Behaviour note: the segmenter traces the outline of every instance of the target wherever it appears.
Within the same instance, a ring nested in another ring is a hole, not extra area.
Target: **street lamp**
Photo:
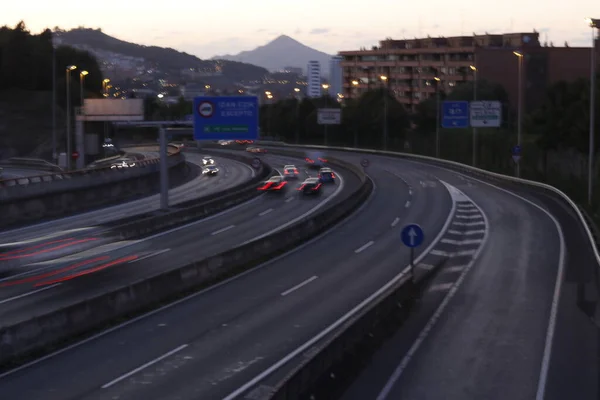
[[[324,129],[324,145],[327,146],[328,144],[328,128],[327,124],[325,124],[323,125]],[[330,86],[331,85],[326,84],[322,84],[322,87],[325,91],[327,91]],[[327,108],[328,104],[328,93],[326,92],[325,101],[325,105]]]
[[[438,77],[433,77],[436,82],[436,158],[440,158],[440,92],[439,87],[441,83],[441,79]]]
[[[67,147],[66,151],[67,165],[68,170],[72,169],[71,168],[71,156],[72,152],[71,147],[71,107],[70,88],[71,72],[78,67],[74,65],[70,65],[66,67],[66,129],[66,135]]]
[[[296,93],[296,97],[295,118],[296,122],[295,127],[295,140],[296,144],[299,144],[299,125],[300,125],[299,121],[300,117],[300,101],[299,96],[300,88],[294,88],[294,92]]]
[[[388,128],[388,96],[387,89],[385,86],[382,95],[383,93],[384,106],[383,129],[383,137],[382,142],[383,146],[383,150],[387,150]],[[385,85],[388,81],[388,77],[384,75],[380,76],[380,79]]]
[[[85,105],[84,104],[84,84],[85,78],[89,73],[88,71],[84,70],[80,72],[80,92],[81,106]]]
[[[522,96],[523,92],[522,87],[522,72],[523,60],[524,56],[522,52],[514,51],[513,53],[518,59],[518,100],[517,123],[517,145],[521,146],[522,112]],[[516,162],[516,173],[517,177],[520,177],[520,166],[519,162]]]
[[[472,128],[473,139],[472,140],[472,164],[474,168],[476,166],[477,146],[477,129],[474,125]],[[477,101],[477,75],[478,69],[474,65],[470,65],[470,68],[473,72],[473,101]]]
[[[588,172],[588,204],[591,205],[592,201],[593,166],[595,149],[594,137],[595,133],[595,91],[596,81],[596,46],[595,29],[600,29],[600,19],[587,18],[586,20],[591,28],[592,30],[591,68],[590,75],[590,105],[589,138]]]
[[[110,81],[111,80],[107,78],[102,81],[103,96],[106,97],[108,97],[107,88],[108,84]]]

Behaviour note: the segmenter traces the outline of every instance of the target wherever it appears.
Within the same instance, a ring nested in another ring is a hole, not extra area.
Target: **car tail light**
[[[321,186],[321,184],[319,184],[315,186],[312,190],[314,191],[318,190]]]
[[[275,187],[275,189],[280,189],[284,187],[287,183],[288,182],[282,182],[282,183]]]
[[[335,177],[334,173],[331,173],[331,178],[335,179]]]
[[[302,191],[305,187],[304,183],[303,185],[302,185],[297,189],[298,191]]]

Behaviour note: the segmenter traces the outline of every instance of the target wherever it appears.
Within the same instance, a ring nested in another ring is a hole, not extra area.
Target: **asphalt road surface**
[[[553,368],[545,340],[554,329],[556,275],[561,271],[562,240],[554,222],[539,207],[501,190],[447,170],[384,157],[371,156],[368,171],[376,186],[375,192],[359,212],[314,241],[247,274],[128,324],[0,379],[0,392],[9,398],[48,399],[223,399],[330,325],[395,276],[408,263],[409,251],[400,244],[399,231],[408,222],[421,224],[426,234],[422,249],[433,248],[432,253],[462,257],[460,246],[435,242],[450,219],[465,229],[484,232],[485,241],[464,252],[473,259],[465,265],[454,264],[436,278],[418,313],[402,331],[409,333],[394,338],[345,396],[350,399],[376,399],[386,385],[385,399],[535,399],[541,374]],[[470,198],[481,214],[471,214],[455,207],[449,192],[456,187]],[[231,227],[222,237],[224,241],[243,241]],[[569,348],[556,342],[553,357]],[[363,157],[343,153],[338,156],[358,162]],[[36,298],[38,306],[57,297]],[[138,262],[146,268],[146,260],[158,260],[163,254]],[[19,311],[8,311],[9,320]],[[178,251],[180,258],[190,250]],[[64,290],[59,286],[46,291]],[[403,358],[411,350],[410,360]]]
[[[433,177],[414,168],[397,163],[384,166],[373,166],[370,171],[376,185],[375,193],[361,211],[311,243],[234,280],[77,347],[0,379],[0,391],[10,397],[16,395],[30,399],[190,399],[220,399],[269,366],[339,317],[390,279],[408,260],[408,251],[399,245],[399,230],[404,221],[419,222],[429,234],[425,241],[430,244],[447,219],[452,203],[446,188]],[[276,214],[275,206],[254,207],[253,222],[238,230],[231,229],[215,236],[225,242],[243,242],[245,230],[274,218],[275,226],[291,219],[288,213]],[[188,246],[138,262],[138,270],[174,260],[201,246],[187,240],[186,235],[178,234],[177,238]],[[36,295],[31,302],[39,306],[58,297],[43,293],[64,289],[59,286]],[[290,214],[301,206],[294,199],[287,207]],[[227,217],[219,227],[223,229],[235,223]],[[160,248],[172,246],[163,240]],[[202,229],[205,236],[216,232]],[[5,318],[23,311],[14,310]],[[275,210],[260,216],[271,207]],[[17,305],[28,301],[19,299]]]
[[[6,246],[12,243],[47,237],[48,241],[51,237],[68,236],[78,232],[73,230],[87,229],[91,233],[94,227],[113,221],[156,210],[160,208],[160,193],[144,198],[100,209],[46,222],[0,232],[0,243]],[[169,202],[173,205],[220,191],[241,184],[251,178],[255,172],[248,165],[225,158],[214,158],[221,171],[217,177],[209,177],[201,175],[192,180],[169,191]],[[202,165],[202,154],[186,153],[186,160],[197,165]]]

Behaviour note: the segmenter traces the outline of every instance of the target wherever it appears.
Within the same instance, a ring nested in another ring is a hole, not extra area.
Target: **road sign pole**
[[[160,208],[163,210],[167,210],[169,206],[168,189],[169,185],[168,180],[168,173],[167,150],[167,146],[166,133],[164,127],[161,126],[159,129],[160,159]]]
[[[327,146],[328,144],[328,125],[326,124],[324,124],[324,145]]]
[[[436,88],[436,140],[435,138],[436,142],[435,144],[436,148],[436,158],[440,157],[439,151],[440,153],[439,141],[440,143],[440,112],[441,114],[440,105],[440,97],[439,82]]]
[[[414,265],[414,247],[411,247],[410,250],[410,270],[413,282],[415,280]]]

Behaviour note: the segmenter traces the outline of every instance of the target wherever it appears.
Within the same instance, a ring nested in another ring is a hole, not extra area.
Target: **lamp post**
[[[66,151],[67,165],[67,169],[70,170],[72,165],[71,160],[72,149],[71,148],[71,103],[70,88],[71,72],[78,68],[74,65],[70,65],[66,67],[66,129],[66,137],[67,147]]]
[[[80,98],[82,108],[84,104],[84,86],[85,78],[89,73],[88,71],[84,70],[80,72]]]
[[[329,89],[329,85],[327,84],[322,84],[323,91],[324,89],[325,91],[325,105],[327,108],[328,104],[328,95],[327,90]],[[327,146],[328,144],[328,129],[327,124],[324,124],[324,145]]]
[[[382,137],[383,150],[387,150],[388,128],[388,98],[387,87],[384,87],[383,93],[384,101],[384,106],[383,129],[383,139]],[[388,77],[383,74],[380,78],[384,85],[388,83]]]
[[[57,145],[56,124],[56,106],[57,98],[56,89],[56,51],[54,43],[52,43],[52,157],[54,162],[57,163],[58,161]]]
[[[521,133],[522,125],[522,104],[523,100],[522,97],[523,93],[522,82],[522,72],[523,60],[524,56],[522,52],[514,51],[513,53],[518,59],[518,100],[517,123],[517,145],[521,147],[521,139],[522,131]],[[520,178],[520,166],[519,162],[516,162],[516,176]]]
[[[299,144],[299,128],[300,122],[299,124],[300,114],[300,100],[299,98],[300,88],[294,88],[295,95],[296,99],[296,107],[295,112],[296,110],[296,115],[295,140],[296,144]]]
[[[357,80],[352,80],[351,83],[352,87],[350,89],[350,97],[354,98],[356,102],[357,98],[356,94],[359,83],[359,81]],[[358,126],[355,125],[354,130],[354,147],[357,148],[358,146]]]
[[[108,97],[108,84],[110,81],[111,80],[107,78],[102,81],[103,96],[106,97]]]
[[[268,135],[271,136],[271,107],[271,103],[273,102],[269,101],[267,103],[267,127]],[[268,100],[273,100],[273,96],[271,91],[265,91],[265,94]]]
[[[476,166],[477,152],[477,129],[474,125],[472,128],[473,139],[472,137],[472,166],[474,167]],[[477,101],[477,75],[478,69],[474,65],[470,65],[470,68],[473,72],[473,101]]]
[[[589,144],[588,167],[588,203],[590,206],[592,202],[593,186],[593,168],[595,148],[594,136],[595,134],[595,115],[596,73],[596,46],[595,29],[600,29],[600,19],[587,18],[587,21],[592,30],[592,40],[590,74],[590,99]]]
[[[440,158],[440,89],[439,87],[441,83],[441,79],[438,77],[433,77],[436,82],[436,158]]]

